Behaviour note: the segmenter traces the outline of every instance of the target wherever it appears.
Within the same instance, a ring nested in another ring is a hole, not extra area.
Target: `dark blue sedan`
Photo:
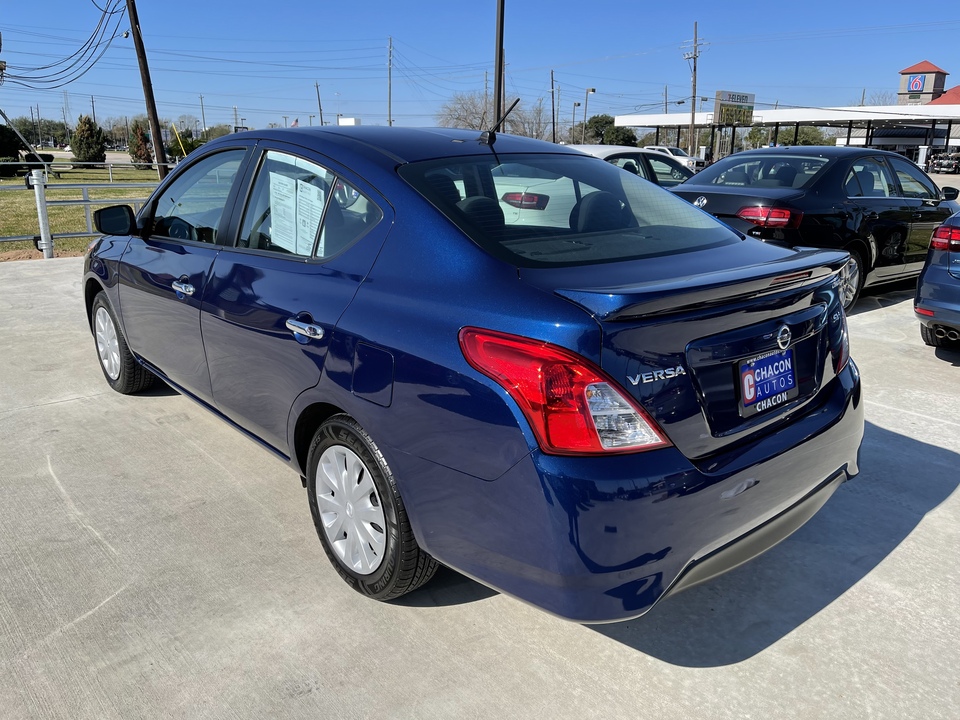
[[[428,582],[439,563],[565,618],[588,623],[640,616],[666,595],[737,566],[786,537],[814,514],[841,483],[856,474],[864,421],[858,370],[851,359],[841,293],[844,252],[784,248],[745,237],[673,195],[604,161],[535,140],[469,131],[355,127],[280,129],[231,135],[204,145],[163,182],[138,215],[123,205],[97,212],[98,239],[87,253],[83,282],[86,307],[105,379],[119,393],[136,393],[161,378],[285,460],[302,477],[320,542],[341,577],[362,594],[387,601]]]
[[[926,260],[918,282],[915,303],[915,313],[920,322],[920,331],[923,341],[930,346],[960,349],[960,213],[956,213],[933,232]]]

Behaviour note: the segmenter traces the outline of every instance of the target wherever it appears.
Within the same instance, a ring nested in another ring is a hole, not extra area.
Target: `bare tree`
[[[546,115],[543,98],[538,98],[537,102],[529,109],[525,108],[520,104],[511,112],[506,121],[509,131],[513,134],[539,139],[546,139],[550,126],[551,118]]]
[[[437,124],[442,127],[459,128],[477,130],[489,129],[496,121],[492,119],[493,111],[491,99],[480,92],[472,92],[470,93],[455,93],[451,99],[442,105],[436,116]]]

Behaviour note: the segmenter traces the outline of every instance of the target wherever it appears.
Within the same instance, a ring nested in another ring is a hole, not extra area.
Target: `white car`
[[[633,146],[603,145],[570,145],[569,147],[605,160],[656,184],[665,187],[671,187],[681,183],[693,176],[694,172],[676,159],[659,152]]]
[[[691,156],[682,149],[674,146],[664,146],[655,145],[651,146],[645,146],[645,149],[662,153],[673,157],[679,162],[695,172],[706,167],[706,162],[702,158]]]

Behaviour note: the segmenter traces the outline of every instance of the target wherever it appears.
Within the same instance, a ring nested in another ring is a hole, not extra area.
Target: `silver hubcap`
[[[95,315],[95,334],[98,352],[101,364],[106,374],[113,380],[117,380],[120,374],[121,366],[118,335],[111,317],[105,308],[99,306]]]
[[[857,289],[859,284],[860,272],[859,265],[855,257],[851,256],[842,273],[842,282],[843,302],[844,308],[848,307],[853,301],[856,295]]]
[[[373,574],[382,564],[386,545],[386,523],[380,500],[370,473],[361,459],[351,450],[343,446],[332,446],[324,451],[319,460],[315,489],[323,530],[329,545],[343,564],[359,575]]]

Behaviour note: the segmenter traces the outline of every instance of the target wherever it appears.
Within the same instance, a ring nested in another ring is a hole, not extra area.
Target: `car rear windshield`
[[[491,154],[480,156],[454,157],[406,164],[398,170],[402,177],[482,248],[493,255],[521,267],[559,267],[614,262],[693,251],[741,241],[741,237],[714,218],[658,186],[594,157],[567,154]]]
[[[831,160],[822,157],[790,155],[779,153],[752,154],[741,157],[730,156],[701,171],[696,177],[696,184],[701,185],[708,184],[737,187],[763,187],[774,188],[779,187],[800,189],[808,186]]]

